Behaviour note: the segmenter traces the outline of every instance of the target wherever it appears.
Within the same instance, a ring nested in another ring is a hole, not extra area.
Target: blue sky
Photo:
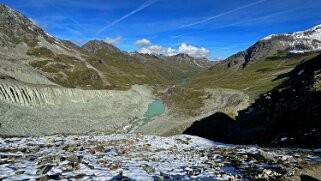
[[[6,0],[0,0],[3,3],[23,13],[51,34],[61,39],[70,40],[80,45],[92,39],[105,40],[114,44],[122,50],[131,51],[142,50],[151,51],[155,49],[180,51],[180,49],[200,53],[204,53],[213,59],[217,57],[225,58],[239,51],[247,48],[259,39],[270,34],[292,32],[307,29],[321,23],[321,0],[205,0],[89,0]],[[143,38],[150,41],[140,41],[145,43],[137,45],[136,41]],[[204,50],[210,50],[209,54]]]

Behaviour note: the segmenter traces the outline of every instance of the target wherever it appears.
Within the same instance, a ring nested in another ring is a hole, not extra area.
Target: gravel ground
[[[258,179],[265,180],[279,180],[286,177],[290,178],[307,165],[311,166],[321,161],[319,150],[297,149],[265,149],[252,146],[225,145],[194,136],[181,135],[170,137],[148,136],[140,134],[97,136],[61,136],[39,137],[9,138],[0,138],[0,180],[55,180],[59,179],[70,180],[140,180],[144,181],[153,180],[254,180]]]

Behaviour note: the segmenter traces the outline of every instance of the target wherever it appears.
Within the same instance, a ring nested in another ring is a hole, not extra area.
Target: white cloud
[[[182,43],[177,50],[170,47],[168,48],[158,45],[151,45],[147,47],[141,48],[139,52],[141,53],[150,54],[154,54],[159,55],[161,54],[169,56],[178,55],[176,54],[182,53],[187,54],[194,57],[207,57],[210,55],[210,51],[202,47],[200,48]]]
[[[143,38],[144,39],[137,40],[135,43],[135,45],[142,47],[150,46],[151,45],[151,41],[147,39]]]
[[[188,55],[196,57],[208,57],[210,55],[210,51],[202,47],[200,48],[195,47],[190,45],[186,45],[185,43],[182,43],[179,48],[178,51],[180,53],[188,54]]]
[[[178,54],[177,50],[176,49],[168,48],[167,47],[167,51],[166,51],[168,56],[173,56]]]
[[[152,45],[141,49],[140,51],[141,53],[150,54],[158,54],[156,55],[162,54],[166,54],[166,48],[158,45]]]
[[[123,38],[120,36],[118,36],[114,38],[107,37],[104,41],[107,43],[114,45],[118,44],[122,42],[123,42]]]

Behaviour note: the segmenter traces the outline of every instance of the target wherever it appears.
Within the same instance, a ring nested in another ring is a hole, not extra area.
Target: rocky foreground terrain
[[[307,167],[311,168],[321,162],[321,149],[267,149],[254,146],[244,146],[226,145],[214,142],[198,137],[183,135],[171,137],[145,136],[140,134],[133,134],[129,135],[91,136],[62,136],[11,138],[0,138],[0,180],[26,180],[30,179],[41,180],[56,180],[60,179],[79,180],[183,180],[292,180]]]

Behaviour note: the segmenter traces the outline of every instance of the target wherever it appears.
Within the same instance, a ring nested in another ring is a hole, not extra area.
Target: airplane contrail
[[[243,9],[259,4],[264,2],[268,0],[261,0],[259,1],[245,5],[229,11],[222,13],[219,14],[202,20],[200,21],[199,21],[185,25],[180,26],[179,28],[184,28],[192,26],[206,22],[220,17],[225,16],[238,11],[242,9]]]
[[[146,8],[158,1],[159,0],[149,0],[145,2],[136,9],[125,15],[118,19],[107,25],[101,29],[96,33],[96,37],[106,30],[107,29],[111,27],[125,19]]]

